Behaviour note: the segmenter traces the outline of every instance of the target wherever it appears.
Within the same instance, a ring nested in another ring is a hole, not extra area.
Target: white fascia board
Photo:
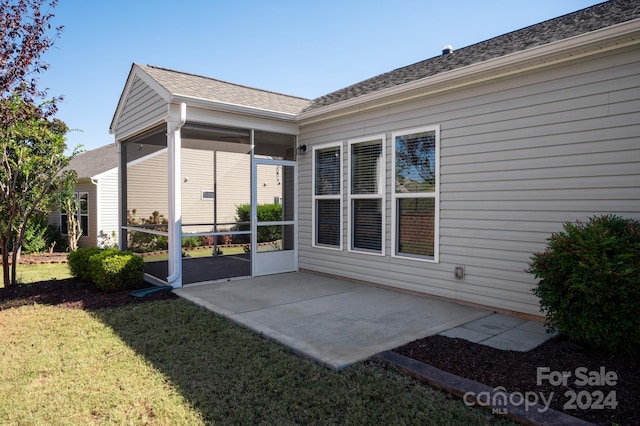
[[[226,112],[260,117],[288,121],[296,121],[296,114],[257,108],[236,104],[217,101],[178,94],[174,94],[171,100],[174,102],[183,102],[189,105]]]
[[[308,124],[408,100],[494,79],[559,63],[640,43],[640,18],[584,34],[553,42],[545,45],[514,53],[438,74],[343,101],[307,112],[301,113],[297,117],[301,125]]]
[[[91,177],[92,180],[97,181],[98,181],[106,176],[110,175],[111,174],[117,173],[117,166],[115,167],[110,169],[103,172],[99,173],[94,176]]]

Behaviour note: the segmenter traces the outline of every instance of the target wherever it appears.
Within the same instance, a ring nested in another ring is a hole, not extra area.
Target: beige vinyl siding
[[[203,190],[212,191],[214,187],[213,174],[213,151],[190,149],[182,149],[182,213],[183,233],[208,232],[213,231],[213,200],[202,200],[201,194]],[[156,210],[168,218],[167,177],[168,173],[167,154],[164,150],[159,154],[148,158],[129,167],[128,172],[128,210],[136,208],[136,217],[148,217]],[[217,220],[220,224],[218,231],[230,230],[232,226],[222,224],[235,222],[237,205],[250,203],[251,190],[250,185],[251,168],[249,155],[245,154],[225,152],[217,152]],[[258,203],[273,203],[275,197],[282,197],[282,185],[278,185],[278,177],[272,168],[268,168],[257,176],[260,187]]]
[[[161,96],[139,78],[135,76],[131,89],[128,94],[114,133],[117,135],[127,135],[148,127],[161,121],[168,113],[168,106]]]
[[[440,263],[430,264],[403,259],[357,254],[311,248],[311,155],[300,157],[300,267],[376,283],[539,316],[538,301],[531,292],[536,280],[525,272],[532,253],[543,250],[550,233],[560,230],[563,222],[609,213],[640,219],[640,48],[626,49],[504,79],[313,124],[302,126],[299,142],[311,145],[382,133],[387,135],[387,175],[393,177],[393,167],[390,163],[391,132],[426,125],[441,125]],[[455,280],[453,272],[456,265],[465,266],[465,280]],[[388,253],[392,228],[389,222],[386,229]],[[387,213],[390,218],[391,203],[387,200]],[[392,182],[387,178],[387,192]]]

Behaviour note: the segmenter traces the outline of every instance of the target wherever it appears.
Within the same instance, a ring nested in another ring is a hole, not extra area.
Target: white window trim
[[[90,214],[89,195],[89,191],[77,191],[73,193],[78,204],[78,209],[76,213],[78,223],[81,225],[82,223],[82,217],[85,216],[87,217],[87,227],[91,226],[90,225]],[[79,207],[80,199],[85,193],[87,197],[87,213],[81,213],[81,209]],[[63,215],[68,215],[68,212],[60,211],[60,230],[62,230],[63,219]],[[83,234],[85,231],[87,235],[81,235],[80,238],[89,238],[89,229],[83,229]],[[69,235],[61,232],[60,235],[65,236]]]
[[[212,189],[207,189],[205,190],[201,190],[201,198],[199,198],[203,201],[210,201],[215,199],[215,191]],[[213,193],[213,197],[205,197],[204,194],[207,193]]]
[[[392,133],[391,146],[392,144],[392,157],[391,166],[393,174],[391,181],[391,194],[392,200],[391,213],[392,217],[391,238],[391,256],[397,258],[413,260],[432,263],[439,263],[440,213],[440,125],[427,126],[407,129],[397,131]],[[435,155],[435,170],[436,180],[434,193],[417,193],[397,194],[395,186],[396,185],[395,176],[396,152],[395,143],[396,137],[408,134],[415,133],[428,132],[429,131],[435,131],[436,138]],[[424,257],[397,253],[397,200],[401,198],[435,198],[434,227],[434,254],[433,258]]]
[[[347,225],[347,250],[350,252],[366,254],[376,256],[385,256],[386,236],[386,171],[387,167],[386,160],[386,134],[378,134],[348,140],[347,171],[347,196],[348,200]],[[378,194],[351,194],[351,149],[352,145],[364,142],[372,142],[381,140],[382,150],[381,154],[383,163],[381,169],[381,174],[379,177]],[[381,201],[381,250],[380,252],[352,247],[352,200],[357,199],[372,199],[378,197]]]
[[[343,251],[343,240],[344,220],[342,215],[343,209],[343,187],[342,170],[344,158],[344,152],[343,143],[341,142],[334,142],[317,145],[314,145],[312,149],[312,185],[311,189],[312,197],[312,247],[329,250],[339,251]],[[315,191],[316,185],[316,159],[315,154],[317,150],[339,147],[340,157],[340,183],[339,194],[335,195],[316,195]],[[339,243],[337,246],[324,245],[316,243],[316,200],[339,199],[340,208]]]

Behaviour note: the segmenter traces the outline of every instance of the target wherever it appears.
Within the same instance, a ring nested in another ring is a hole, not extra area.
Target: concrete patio
[[[491,311],[334,278],[305,272],[290,273],[196,285],[189,285],[174,291],[180,296],[228,318],[239,324],[289,347],[294,351],[332,369],[340,369],[386,350],[392,349],[414,340],[439,333],[509,350],[529,350],[543,342],[546,336],[542,323],[496,314]]]

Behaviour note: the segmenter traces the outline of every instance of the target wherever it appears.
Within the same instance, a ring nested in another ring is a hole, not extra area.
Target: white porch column
[[[181,103],[178,111],[177,105],[171,105],[170,116],[170,120],[167,124],[168,129],[167,134],[168,164],[168,192],[168,226],[169,242],[168,249],[169,253],[168,266],[168,275],[167,280],[168,284],[175,288],[182,287],[182,249],[181,245],[182,233],[182,225],[181,190],[182,186],[181,177],[181,129],[186,121],[186,103]]]

